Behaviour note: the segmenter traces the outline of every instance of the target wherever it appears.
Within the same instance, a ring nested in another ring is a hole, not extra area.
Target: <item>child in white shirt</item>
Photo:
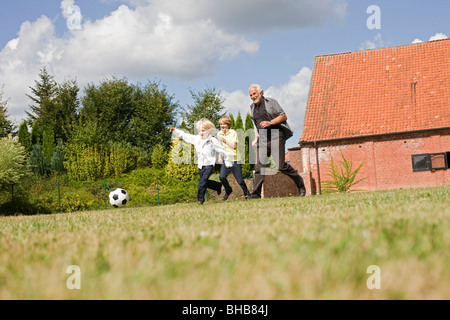
[[[189,134],[174,128],[169,129],[175,135],[179,137],[186,142],[193,144],[197,153],[200,179],[197,192],[197,204],[203,204],[205,200],[206,189],[208,188],[216,191],[220,196],[222,184],[216,181],[210,180],[209,179],[213,171],[216,160],[216,154],[218,153],[222,154],[226,167],[230,167],[233,165],[228,154],[216,138],[212,137],[212,133],[214,132],[215,128],[214,124],[209,119],[202,119],[195,124],[198,131],[197,135]]]

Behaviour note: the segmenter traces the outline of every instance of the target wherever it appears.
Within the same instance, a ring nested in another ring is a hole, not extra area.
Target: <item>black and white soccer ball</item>
[[[126,205],[129,201],[129,195],[126,190],[125,190],[121,188],[117,188],[113,190],[112,190],[109,195],[110,204],[116,208],[118,208]]]

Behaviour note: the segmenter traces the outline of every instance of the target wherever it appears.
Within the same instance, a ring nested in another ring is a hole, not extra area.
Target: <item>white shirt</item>
[[[193,135],[182,131],[178,129],[173,130],[173,134],[179,137],[186,142],[193,144],[197,153],[198,161],[198,168],[200,169],[204,166],[211,165],[215,165],[216,161],[216,153],[222,154],[224,160],[227,167],[231,167],[233,165],[228,154],[222,146],[218,140],[210,135],[207,138],[203,139],[198,135]]]

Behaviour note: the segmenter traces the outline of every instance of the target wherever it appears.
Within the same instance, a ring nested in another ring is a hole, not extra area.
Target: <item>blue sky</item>
[[[300,0],[227,0],[130,0],[126,1],[106,0],[97,1],[77,0],[43,1],[19,0],[3,4],[0,13],[0,84],[3,88],[3,100],[8,100],[8,114],[18,125],[29,110],[27,94],[37,77],[40,69],[45,65],[58,82],[76,78],[81,89],[88,83],[96,83],[111,76],[126,77],[132,82],[145,83],[149,80],[159,80],[183,107],[193,103],[188,89],[199,91],[211,86],[221,91],[228,111],[234,115],[240,112],[245,117],[251,102],[247,92],[250,83],[259,83],[265,88],[265,95],[277,99],[285,110],[295,134],[288,142],[288,147],[297,146],[301,133],[315,55],[320,55],[409,44],[416,41],[445,38],[450,35],[450,1],[388,0],[381,1],[347,0],[324,0],[320,1]],[[367,22],[375,12],[366,13],[370,5],[376,5],[380,10],[380,29],[368,29]],[[76,14],[73,5],[77,6],[81,15],[78,23]]]

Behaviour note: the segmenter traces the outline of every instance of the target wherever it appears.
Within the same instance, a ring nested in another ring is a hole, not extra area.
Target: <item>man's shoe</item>
[[[259,195],[255,194],[251,194],[247,197],[250,199],[259,199],[262,197]]]
[[[221,185],[218,191],[217,190],[217,195],[220,195],[222,190],[222,186]]]
[[[299,195],[300,197],[304,197],[306,194],[306,188],[302,187],[300,188],[299,189]]]
[[[225,193],[222,198],[223,201],[227,201],[229,197],[229,196],[231,193],[232,192],[228,193],[225,192]]]
[[[204,201],[198,200],[197,199],[197,204],[202,205],[203,205]]]

